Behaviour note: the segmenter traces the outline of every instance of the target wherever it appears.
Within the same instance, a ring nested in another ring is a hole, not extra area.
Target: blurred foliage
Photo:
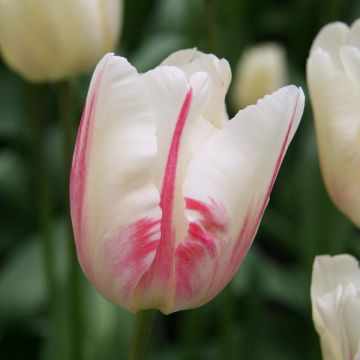
[[[198,309],[157,317],[150,357],[157,360],[197,359],[320,359],[318,339],[312,325],[309,292],[312,261],[316,254],[349,252],[360,256],[359,236],[350,223],[334,207],[327,196],[320,174],[309,99],[302,124],[286,156],[255,242],[239,271],[228,287],[212,302]],[[68,315],[68,289],[67,285],[68,249],[65,242],[68,212],[63,203],[63,162],[55,85],[31,86],[0,63],[0,70],[0,300],[0,359],[69,359],[71,320]],[[260,41],[273,40],[283,43],[288,53],[290,81],[305,88],[305,62],[312,40],[322,25],[335,20],[350,22],[360,16],[360,3],[353,0],[134,0],[126,2],[123,34],[117,52],[127,57],[142,71],[150,69],[170,53],[183,47],[196,47],[228,59],[233,69],[244,48]],[[99,296],[79,274],[85,300],[81,328],[83,359],[125,359],[132,326],[132,315],[111,304]],[[48,301],[41,230],[42,225],[38,209],[40,203],[50,206],[51,241],[56,255],[54,259],[54,275],[57,281],[56,296],[55,326],[50,320],[49,313],[53,305]],[[74,106],[79,118],[91,75],[87,74],[72,81]],[[39,125],[44,133],[45,144],[38,142]],[[41,185],[37,176],[47,180],[47,192]],[[43,149],[42,164],[38,163],[37,151]],[[234,113],[233,105],[229,103],[230,113]]]

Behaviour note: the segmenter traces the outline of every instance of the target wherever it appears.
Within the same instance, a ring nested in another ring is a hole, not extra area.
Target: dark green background
[[[132,327],[132,315],[102,299],[80,275],[82,299],[80,323],[74,324],[71,287],[68,280],[69,250],[66,241],[68,212],[65,203],[62,145],[57,96],[65,84],[36,86],[28,84],[0,62],[0,359],[74,359],[73,343],[74,329],[78,329],[80,355],[76,359],[125,359]],[[255,242],[235,278],[217,298],[201,308],[166,316],[157,315],[149,359],[277,359],[320,359],[319,339],[313,328],[309,292],[312,262],[316,254],[348,252],[360,256],[359,235],[349,221],[337,211],[325,192],[319,169],[310,102],[308,97],[303,120],[286,156]],[[306,93],[305,63],[313,38],[324,24],[337,20],[350,23],[360,15],[360,2],[353,0],[208,0],[128,0],[126,4],[123,30],[117,53],[127,57],[142,71],[150,69],[170,53],[181,48],[194,47],[228,59],[233,69],[244,48],[261,41],[277,40],[287,49],[290,82],[303,87]],[[48,301],[44,271],[44,259],[40,231],[45,227],[38,213],[48,206],[50,216],[45,221],[56,251],[54,258],[57,282],[56,297]],[[79,120],[91,73],[71,80],[72,104]],[[57,313],[54,321],[49,317],[54,302]],[[234,105],[229,103],[229,113],[234,114]]]

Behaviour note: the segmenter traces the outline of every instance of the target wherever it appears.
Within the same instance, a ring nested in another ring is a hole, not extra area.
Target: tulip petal
[[[194,136],[201,133],[200,137],[204,137],[209,133],[206,129],[200,115],[207,103],[211,94],[212,84],[210,77],[205,72],[199,72],[192,75],[189,81],[182,70],[173,66],[162,66],[146,73],[144,77],[150,92],[152,106],[155,114],[156,132],[158,151],[154,176],[154,180],[159,192],[163,194],[164,188],[168,183],[172,183],[174,195],[174,212],[172,217],[176,220],[176,239],[182,238],[186,233],[187,224],[184,214],[185,203],[182,194],[181,187],[187,166],[197,149],[192,145]],[[169,195],[165,194],[166,202],[169,203]],[[169,165],[169,159],[174,163]],[[181,114],[182,110],[187,113]],[[180,119],[183,123],[179,124]]]
[[[346,45],[349,34],[349,29],[347,25],[341,22],[334,22],[323,27],[315,39],[311,48],[310,54],[316,53],[316,50],[320,49],[330,55],[332,60],[337,68],[340,69],[342,68],[342,64],[339,55],[339,47]]]
[[[187,49],[178,51],[172,54],[162,62],[162,65],[170,65],[179,67],[184,71],[188,78],[195,73],[201,71],[207,72],[211,77],[213,84],[213,92],[204,112],[205,119],[215,126],[219,128],[223,127],[226,123],[228,119],[224,102],[226,93],[229,87],[231,79],[231,70],[228,62],[224,59],[219,59],[215,56],[211,54],[205,54],[195,49]]]
[[[152,263],[159,237],[159,223],[161,215],[159,192],[153,182],[153,170],[155,165],[157,148],[156,144],[154,114],[151,107],[150,99],[144,80],[124,58],[106,55],[97,67],[92,80],[78,136],[73,162],[71,178],[71,211],[78,254],[83,270],[100,291],[115,302],[121,303],[125,306],[132,291],[132,287]],[[128,291],[115,291],[127,287]],[[122,277],[115,276],[122,271]]]
[[[177,248],[177,281],[176,308],[198,306],[215,296],[228,283],[244,257],[254,237],[286,149],[299,123],[304,108],[304,96],[302,90],[290,85],[259,101],[256,106],[251,106],[240,112],[222,129],[209,139],[205,146],[195,157],[189,165],[183,188],[183,192],[187,202],[186,216],[190,224],[188,236]]]
[[[360,270],[359,265],[356,259],[349,255],[339,255],[335,256],[320,256],[316,257],[313,268],[311,291],[311,295],[313,308],[313,317],[316,329],[320,335],[324,359],[353,359],[358,350],[360,335],[360,330],[358,325],[360,321],[360,305],[358,297],[360,289]]]
[[[360,19],[357,19],[352,25],[350,31],[350,36],[349,43],[354,46],[360,49]]]
[[[2,55],[9,65],[30,81],[39,82],[59,80],[85,72],[94,67],[104,53],[113,49],[118,38],[121,23],[122,1],[117,0],[87,1],[85,7],[83,1],[63,0],[50,5],[42,0],[13,0],[9,1],[0,1],[0,38]]]
[[[360,105],[359,100],[360,90],[353,76],[357,75],[359,63],[358,49],[344,45],[338,55],[341,62],[342,71],[335,65],[332,56],[320,49],[316,50],[309,58],[307,66],[307,77],[315,118],[321,166],[326,186],[331,196],[340,209],[358,225],[360,221],[358,214],[360,194],[360,189],[358,182],[360,175],[360,154],[358,145],[359,141],[359,124]]]
[[[360,270],[358,262],[353,256],[348,255],[326,256],[317,256],[313,268],[312,282],[311,293],[313,298],[317,298],[320,297],[336,288],[336,286],[340,284],[344,287],[350,283],[354,284],[358,292],[360,292]]]
[[[187,221],[184,215],[185,204],[181,190],[186,167],[192,156],[194,147],[188,146],[194,133],[194,128],[199,130],[202,126],[201,114],[211,94],[211,79],[205,72],[194,73],[188,81],[183,71],[175,67],[163,66],[155,69],[145,75],[147,85],[150,90],[153,108],[156,116],[158,146],[159,152],[155,175],[156,183],[161,194],[160,206],[162,211],[162,215],[160,227],[161,237],[154,261],[150,269],[138,285],[134,301],[134,308],[141,308],[145,297],[147,305],[158,308],[165,312],[171,309],[174,293],[174,252],[175,244],[186,235]]]
[[[354,354],[359,351],[360,341],[360,310],[359,291],[353,291],[351,295],[346,300],[344,307],[343,314],[343,319],[345,330],[347,335],[350,357],[352,359],[354,358]]]

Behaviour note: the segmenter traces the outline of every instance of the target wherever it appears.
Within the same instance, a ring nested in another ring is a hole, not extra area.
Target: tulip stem
[[[28,98],[28,110],[32,144],[33,160],[33,182],[32,187],[34,190],[32,196],[34,196],[34,204],[36,204],[37,219],[41,234],[45,277],[47,294],[47,299],[49,307],[50,326],[51,330],[49,338],[59,344],[58,340],[60,335],[59,324],[58,325],[60,307],[57,294],[58,289],[55,268],[55,256],[53,240],[50,221],[51,215],[51,204],[49,171],[47,162],[46,139],[46,117],[43,109],[45,91],[47,90],[44,86],[28,84],[27,86]]]
[[[70,81],[65,81],[58,84],[58,100],[61,128],[62,126],[63,140],[64,174],[64,192],[63,196],[66,215],[67,238],[69,263],[68,272],[68,308],[71,344],[71,359],[80,360],[83,358],[82,347],[82,306],[80,274],[71,227],[69,199],[69,184],[71,164],[75,141],[74,110],[72,87]]]
[[[134,328],[130,345],[128,360],[144,360],[146,357],[149,349],[149,345],[153,326],[154,319],[156,314],[156,310],[150,309],[152,310],[146,310],[140,311],[136,314]]]

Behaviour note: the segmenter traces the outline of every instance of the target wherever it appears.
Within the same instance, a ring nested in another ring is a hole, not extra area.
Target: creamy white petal
[[[51,3],[46,0],[0,0],[0,46],[3,56],[7,63],[26,78],[32,81],[54,81],[89,70],[100,60],[104,53],[112,50],[118,38],[122,19],[122,0],[67,0]]]
[[[174,66],[161,66],[150,71],[143,76],[150,91],[152,104],[154,110],[157,134],[158,153],[154,175],[156,184],[160,193],[164,185],[164,178],[167,171],[167,167],[172,145],[176,136],[179,136],[179,152],[176,161],[175,185],[174,204],[174,212],[173,217],[177,242],[186,235],[187,228],[187,223],[184,214],[185,203],[182,194],[181,187],[185,175],[185,171],[189,162],[197,151],[192,145],[197,135],[200,139],[207,135],[205,126],[201,116],[204,109],[209,100],[213,88],[211,79],[207,73],[203,72],[195,73],[188,79],[182,70]],[[175,133],[184,105],[188,99],[188,112],[185,116],[183,129],[179,135]],[[189,98],[189,92],[191,92],[191,98]]]
[[[326,294],[322,297],[318,298],[313,301],[313,317],[316,329],[320,336],[322,350],[324,359],[327,360],[339,360],[341,359],[352,360],[351,352],[351,348],[343,319],[344,304],[345,304],[349,296],[352,296],[354,289],[349,284],[345,287],[338,285],[333,291]]]
[[[202,228],[209,224],[204,224],[204,212],[202,208],[207,207],[207,212],[214,210],[211,215],[214,227],[221,229],[228,234],[218,239],[212,239],[211,244],[222,254],[214,275],[214,261],[209,257],[204,257],[203,263],[198,259],[198,269],[201,273],[198,277],[194,275],[194,279],[203,281],[203,289],[193,301],[201,303],[201,299],[218,292],[222,289],[237,269],[252,241],[265,207],[278,170],[287,147],[299,123],[304,108],[304,96],[302,90],[290,85],[259,101],[256,106],[251,106],[240,112],[221,130],[211,137],[202,149],[189,164],[183,188],[184,197],[201,204],[186,210],[186,216],[190,224],[197,224]]]
[[[356,223],[360,223],[359,211],[360,207],[360,150],[359,146],[360,104],[359,100],[360,96],[358,81],[352,76],[357,74],[357,67],[359,63],[358,50],[343,46],[341,53],[338,49],[339,58],[342,62],[342,72],[338,69],[329,53],[319,49],[312,53],[307,63],[307,78],[313,107],[321,165],[326,186],[331,196],[340,209]]]
[[[323,27],[315,39],[311,48],[310,54],[312,55],[314,53],[319,49],[321,49],[329,54],[336,67],[339,69],[342,69],[342,64],[340,60],[339,53],[339,48],[347,43],[348,38],[349,34],[349,29],[347,25],[341,22],[334,22]]]
[[[124,291],[113,291],[125,285],[121,281],[128,281],[129,277],[124,273],[120,276],[114,276],[108,272],[116,272],[117,263],[123,272],[129,272],[133,285],[151,263],[155,252],[151,251],[138,262],[131,261],[125,269],[121,261],[132,257],[132,252],[142,252],[135,247],[139,245],[137,239],[131,241],[131,237],[137,230],[139,237],[143,236],[142,245],[149,244],[158,237],[159,230],[155,225],[146,233],[140,226],[132,228],[137,221],[158,221],[161,216],[159,204],[159,192],[153,182],[153,174],[157,151],[154,116],[144,79],[124,58],[107,54],[99,64],[94,74],[78,136],[72,171],[71,191],[72,197],[72,215],[75,231],[78,252],[85,272],[102,292],[115,302],[120,302],[126,307],[126,300],[120,298]],[[83,197],[79,196],[83,190]]]
[[[313,269],[311,292],[312,305],[313,309],[313,318],[317,332],[319,333],[321,342],[324,359],[338,360],[343,359],[353,360],[359,348],[360,336],[360,329],[358,325],[360,321],[360,270],[359,265],[356,259],[349,255],[339,255],[335,256],[319,256],[315,258]]]
[[[343,65],[345,73],[352,82],[353,87],[357,90],[357,94],[360,94],[360,80],[359,82],[360,76],[360,49],[353,46],[348,45],[340,48],[339,52],[340,54],[341,61]]]
[[[268,42],[256,45],[245,50],[240,58],[237,68],[233,89],[233,98],[234,104],[240,108],[255,104],[257,100],[269,94],[286,85],[287,79],[287,67],[285,50],[280,44]]]
[[[352,283],[353,289],[350,296],[346,300],[344,305],[343,316],[344,327],[347,335],[350,352],[352,359],[354,356],[354,354],[358,352],[360,344],[360,289],[355,289],[354,283]]]
[[[195,49],[188,49],[186,50],[181,50],[172,54],[162,62],[162,65],[171,65],[176,66],[182,69],[188,77],[197,72],[204,71],[208,73],[212,80],[213,84],[213,91],[209,102],[203,114],[205,119],[207,120],[215,126],[220,128],[225,125],[228,119],[225,106],[225,96],[230,84],[231,78],[231,70],[228,62],[224,59],[219,59],[215,56],[211,54],[205,54]]]
[[[359,49],[360,49],[360,19],[357,19],[352,25],[350,30],[349,41],[350,44],[353,45]]]
[[[339,284],[344,287],[350,283],[354,284],[358,292],[360,292],[360,270],[358,261],[352,256],[344,254],[345,255],[330,256],[326,255],[322,256],[317,256],[314,262],[313,268],[311,294],[313,298],[318,298],[335,289]]]

